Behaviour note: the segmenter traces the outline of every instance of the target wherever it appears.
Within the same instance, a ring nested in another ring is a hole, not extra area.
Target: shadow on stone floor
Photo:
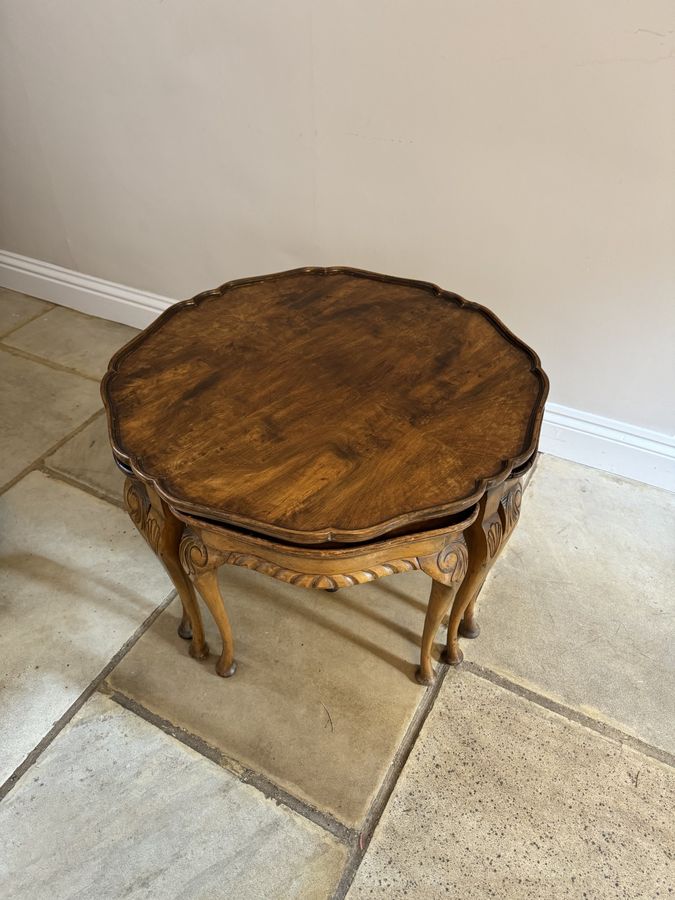
[[[414,681],[424,615],[407,600],[428,594],[429,578],[421,573],[399,574],[400,593],[382,589],[386,579],[335,593],[303,590],[236,567],[224,567],[220,573],[221,588],[233,627],[238,671],[231,680],[216,677],[214,667],[221,643],[208,613],[203,612],[211,658],[199,664],[189,657],[187,645],[176,633],[181,607],[177,600],[164,612],[109,677],[108,684],[156,714],[206,741],[230,757],[352,828],[360,826],[425,690]],[[177,678],[182,690],[173,688]]]

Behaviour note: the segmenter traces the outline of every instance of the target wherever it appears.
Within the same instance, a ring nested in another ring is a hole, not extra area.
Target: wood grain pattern
[[[535,353],[517,339],[487,310],[433,285],[348,269],[303,269],[232,283],[172,307],[114,357],[102,385],[114,454],[174,508],[300,544],[367,541],[401,528],[409,530],[472,507],[489,488],[501,483],[535,452],[548,384]]]

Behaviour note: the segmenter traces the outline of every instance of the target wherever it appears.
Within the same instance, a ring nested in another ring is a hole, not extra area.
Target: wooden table
[[[184,612],[179,634],[191,640],[190,653],[201,660],[208,654],[195,587],[212,613],[224,642],[216,671],[226,677],[236,672],[232,634],[215,572],[223,564],[243,566],[301,587],[333,591],[399,572],[421,569],[433,579],[423,632],[418,680],[428,685],[434,678],[430,647],[449,609],[446,660],[454,665],[463,659],[457,636],[476,637],[475,601],[489,568],[518,520],[524,475],[534,462],[548,382],[536,355],[485,308],[430,284],[345,268],[310,268],[231,282],[173,306],[114,356],[101,385],[114,457],[127,476],[124,499],[131,518],[163,562],[181,598]]]

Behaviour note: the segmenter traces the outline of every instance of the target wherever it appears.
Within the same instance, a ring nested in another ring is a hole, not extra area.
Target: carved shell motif
[[[514,528],[518,520],[520,514],[522,495],[522,487],[519,482],[502,500],[502,505],[504,510],[505,520],[505,528],[508,533]]]
[[[133,522],[155,552],[158,553],[161,531],[161,522],[151,510],[149,499],[144,487],[137,481],[127,478],[125,483],[124,498],[126,508]]]
[[[502,536],[502,528],[501,521],[497,519],[490,524],[487,534],[487,544],[490,557],[494,557],[500,545]]]
[[[124,497],[125,506],[134,524],[139,530],[144,531],[145,523],[149,506],[147,495],[143,487],[137,482],[128,477],[125,482]]]
[[[161,526],[159,520],[151,511],[147,517],[144,531],[146,539],[156,554],[158,552],[161,533]]]

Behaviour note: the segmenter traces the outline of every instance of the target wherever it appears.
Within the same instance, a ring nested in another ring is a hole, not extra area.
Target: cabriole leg
[[[179,594],[183,608],[182,619],[178,629],[178,634],[185,639],[190,639],[190,655],[197,659],[206,659],[210,653],[206,642],[201,614],[193,586],[180,565],[179,556],[179,545],[183,530],[182,523],[169,513],[160,539],[159,554]]]
[[[420,665],[416,672],[416,679],[420,684],[429,685],[435,681],[435,675],[431,658],[431,651],[434,639],[439,627],[451,604],[457,590],[457,583],[446,584],[439,581],[433,580],[424,625],[421,648]]]
[[[126,508],[133,522],[164,565],[181,600],[183,612],[178,632],[182,638],[191,639],[190,654],[197,659],[202,659],[208,656],[209,650],[205,640],[202,620],[193,587],[182,568],[179,559],[179,546],[184,526],[172,513],[169,507],[152,489],[148,489],[135,479],[127,478],[124,495]]]
[[[185,640],[190,640],[192,637],[192,629],[191,622],[184,605],[183,606],[182,618],[177,630],[178,635]]]
[[[214,619],[221,635],[223,645],[221,655],[216,665],[216,672],[225,678],[234,675],[237,667],[234,657],[234,643],[231,629],[217,581],[217,574],[215,570],[207,570],[195,577],[195,585],[206,603]]]
[[[519,479],[511,481],[487,494],[483,499],[478,517],[465,535],[469,549],[469,573],[467,577],[467,591],[471,591],[471,598],[464,611],[463,617],[459,625],[459,635],[466,638],[476,638],[481,631],[475,617],[476,601],[486,577],[494,561],[507,542],[519,518],[522,495],[522,483]],[[472,577],[472,557],[474,573]],[[458,603],[464,599],[458,597]]]
[[[480,633],[480,627],[475,617],[475,610],[477,594],[467,606],[464,612],[463,617],[459,625],[458,633],[462,637],[470,639],[474,639],[478,637]]]
[[[464,658],[458,643],[458,634],[467,637],[476,637],[480,631],[475,620],[475,603],[492,561],[496,555],[502,539],[503,526],[499,511],[503,486],[498,486],[485,494],[480,502],[479,513],[476,519],[467,529],[464,534],[468,550],[468,566],[467,573],[454,601],[448,628],[446,660],[450,665],[458,665]]]
[[[216,665],[216,672],[223,677],[230,677],[236,672],[237,664],[234,658],[234,642],[231,628],[217,580],[217,567],[222,561],[217,552],[212,550],[196,535],[188,530],[182,539],[180,549],[180,558],[183,566],[208,607],[221,635],[222,641],[222,653]]]
[[[444,661],[453,666],[459,665],[463,659],[463,654],[459,646],[458,639],[459,626],[466,609],[471,601],[471,589],[470,582],[472,574],[471,567],[471,562],[469,562],[469,570],[464,583],[457,593],[450,616],[447,635],[447,643]],[[467,584],[466,590],[463,590],[465,584]]]
[[[437,555],[420,558],[420,568],[432,578],[432,586],[423,631],[420,665],[416,673],[416,678],[419,683],[432,684],[435,676],[431,660],[431,650],[437,631],[451,604],[455,608],[457,601],[453,602],[467,571],[468,559],[467,547],[463,534],[449,536],[447,543]]]

